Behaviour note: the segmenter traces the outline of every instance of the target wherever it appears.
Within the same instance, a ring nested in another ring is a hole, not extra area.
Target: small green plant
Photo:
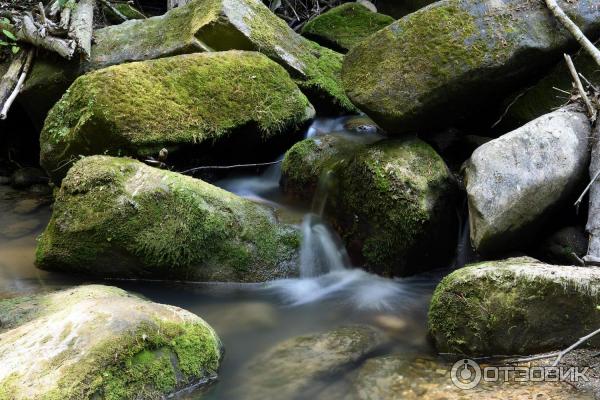
[[[12,32],[6,29],[1,29],[0,42],[0,47],[9,47],[13,54],[17,54],[21,50],[17,43],[17,39]],[[6,18],[2,18],[0,21],[2,22],[2,25],[10,25],[10,21]]]

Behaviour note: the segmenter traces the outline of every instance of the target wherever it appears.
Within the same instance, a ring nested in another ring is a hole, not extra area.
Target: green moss
[[[598,324],[600,317],[594,310],[598,300],[595,288],[586,289],[575,282],[563,281],[552,277],[553,271],[535,271],[545,265],[529,258],[516,258],[503,261],[492,261],[475,264],[462,268],[445,277],[437,287],[432,298],[429,313],[429,331],[435,342],[437,349],[441,352],[475,355],[526,354],[554,350],[570,343]],[[517,271],[514,267],[530,269],[530,275]],[[591,280],[590,285],[599,285]]]
[[[137,398],[158,399],[180,387],[215,376],[217,371],[221,355],[220,343],[211,329],[204,325],[196,323],[177,323],[161,321],[139,325],[136,329],[100,345],[91,350],[91,354],[78,364],[68,367],[56,389],[47,394],[43,399],[52,400],[88,399],[97,396],[109,400],[133,399]]]
[[[15,396],[16,388],[16,383],[18,380],[18,375],[13,373],[6,378],[0,381],[0,400],[14,400]]]
[[[130,20],[139,19],[146,19],[145,15],[141,13],[141,12],[131,5],[127,3],[116,3],[118,4],[114,4],[114,7],[122,14]]]
[[[214,144],[234,134],[251,134],[240,130],[256,128],[259,133],[255,140],[258,145],[271,138],[279,136],[311,118],[311,105],[282,68],[267,58],[257,53],[231,51],[211,54],[196,54],[115,66],[89,73],[79,78],[50,112],[41,136],[42,148],[41,161],[46,170],[55,175],[65,172],[70,160],[80,155],[103,154],[142,156],[156,154],[163,147],[174,148],[202,144]]]
[[[347,51],[358,43],[372,34],[395,21],[392,17],[372,12],[363,5],[356,3],[345,3],[326,12],[318,16],[307,23],[302,30],[303,35],[335,50]]]
[[[174,173],[151,168],[133,160],[97,156],[83,159],[71,169],[57,197],[52,219],[38,244],[36,262],[41,268],[83,272],[104,276],[149,276],[192,280],[257,281],[294,274],[299,232],[292,228],[276,224],[269,210],[201,181]],[[106,268],[105,260],[110,260],[111,268]]]

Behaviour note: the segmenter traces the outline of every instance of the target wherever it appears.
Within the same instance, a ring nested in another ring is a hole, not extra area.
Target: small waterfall
[[[333,173],[330,171],[325,171],[319,180],[318,186],[314,196],[312,205],[311,212],[305,215],[302,224],[303,241],[301,246],[300,257],[300,274],[301,278],[310,278],[320,276],[330,272],[345,270],[350,264],[349,258],[344,246],[335,233],[323,222],[323,215],[333,180]]]
[[[452,269],[460,268],[474,261],[476,257],[470,243],[470,228],[468,211],[466,199],[462,208],[463,209],[457,211],[459,223],[457,246],[456,249],[455,257],[451,265]]]

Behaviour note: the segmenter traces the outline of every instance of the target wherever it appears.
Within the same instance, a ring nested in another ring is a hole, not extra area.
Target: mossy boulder
[[[486,143],[475,150],[465,165],[464,174],[468,201],[471,242],[477,251],[484,255],[496,255],[508,250],[525,249],[543,229],[551,216],[567,201],[578,195],[582,182],[586,179],[589,162],[589,149],[592,130],[587,116],[577,108],[559,109],[534,120],[524,126]]]
[[[315,106],[324,107],[339,111],[354,111],[354,107],[345,94],[341,84],[342,55],[308,40],[296,33],[282,20],[277,17],[259,0],[192,0],[188,4],[174,9],[162,16],[139,20],[128,21],[122,24],[101,29],[95,31],[95,45],[92,49],[92,57],[86,68],[95,69],[131,61],[137,61],[188,53],[208,51],[243,50],[259,51],[286,68]]]
[[[549,113],[565,104],[565,98],[567,95],[558,91],[556,88],[569,92],[573,89],[571,76],[564,60],[560,60],[556,66],[544,77],[532,87],[520,91],[512,96],[509,101],[515,101],[508,109],[507,113],[502,120],[502,127],[514,128],[524,124],[544,114]],[[600,69],[598,65],[588,54],[585,50],[581,50],[573,58],[577,72],[582,74],[591,82],[597,86],[600,84]]]
[[[38,242],[36,264],[41,269],[79,273],[103,277],[139,277],[199,281],[220,281],[255,282],[297,275],[297,255],[300,239],[298,229],[287,225],[278,224],[271,210],[196,179],[175,173],[154,168],[131,159],[92,155],[79,161],[72,167],[57,193],[51,220]]]
[[[267,399],[280,400],[304,397],[308,393],[316,393],[330,382],[326,378],[337,376],[353,366],[356,362],[385,343],[385,336],[379,331],[372,327],[360,325],[351,325],[339,327],[330,331],[300,336],[278,343],[250,362],[246,369],[248,373],[244,380],[244,384],[240,388],[241,398],[249,400],[258,400]]]
[[[323,45],[342,52],[346,52],[362,40],[395,21],[392,17],[385,15],[373,12],[366,7],[358,3],[345,3],[330,10],[314,18],[305,25],[302,30],[302,35]]]
[[[345,58],[342,73],[343,82],[346,92],[355,105],[367,114],[387,132],[393,134],[445,126],[463,118],[472,118],[473,110],[480,109],[491,100],[510,93],[542,68],[556,62],[572,42],[572,36],[565,30],[542,2],[515,0],[442,0],[404,17],[373,35],[352,49]],[[584,32],[595,38],[600,27],[600,11],[595,0],[583,0],[573,3],[561,0],[560,5]]]
[[[408,275],[429,267],[438,267],[445,264],[453,251],[456,232],[455,207],[456,183],[450,171],[440,156],[427,144],[419,139],[385,140],[369,144],[351,141],[343,137],[325,136],[308,139],[295,145],[285,156],[282,167],[282,188],[286,193],[306,198],[312,194],[321,176],[327,173],[327,203],[325,210],[326,216],[343,239],[354,261],[372,270],[387,275]]]
[[[597,329],[600,323],[600,312],[597,308],[600,301],[600,270],[595,268],[547,265],[531,258],[522,257],[498,261],[489,261],[468,266],[455,271],[444,278],[435,290],[429,309],[429,331],[439,352],[455,353],[471,355],[526,354],[562,349],[573,343],[579,338]]]
[[[89,73],[77,79],[49,114],[41,135],[41,164],[55,181],[60,181],[74,159],[81,155],[105,154],[141,157],[157,155],[161,148],[167,148],[177,161],[177,151],[182,153],[215,151],[220,147],[227,146],[227,153],[234,153],[233,143],[242,144],[245,152],[256,152],[267,143],[277,152],[294,138],[285,136],[313,117],[314,109],[283,68],[260,53],[230,50],[229,52],[193,54],[114,66]]]
[[[222,345],[215,331],[199,317],[179,308],[147,301],[114,287],[91,285],[40,295],[0,300],[0,313],[2,317],[2,330],[0,334],[0,400],[27,400],[50,399],[72,400],[103,399],[159,399],[187,387],[205,384],[216,378],[222,354]]]

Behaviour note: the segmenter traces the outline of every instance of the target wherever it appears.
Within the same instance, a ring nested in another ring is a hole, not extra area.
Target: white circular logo
[[[482,378],[482,372],[480,366],[474,361],[470,359],[463,359],[456,362],[451,369],[451,379],[453,384],[457,387],[464,390],[472,389],[478,385]]]

